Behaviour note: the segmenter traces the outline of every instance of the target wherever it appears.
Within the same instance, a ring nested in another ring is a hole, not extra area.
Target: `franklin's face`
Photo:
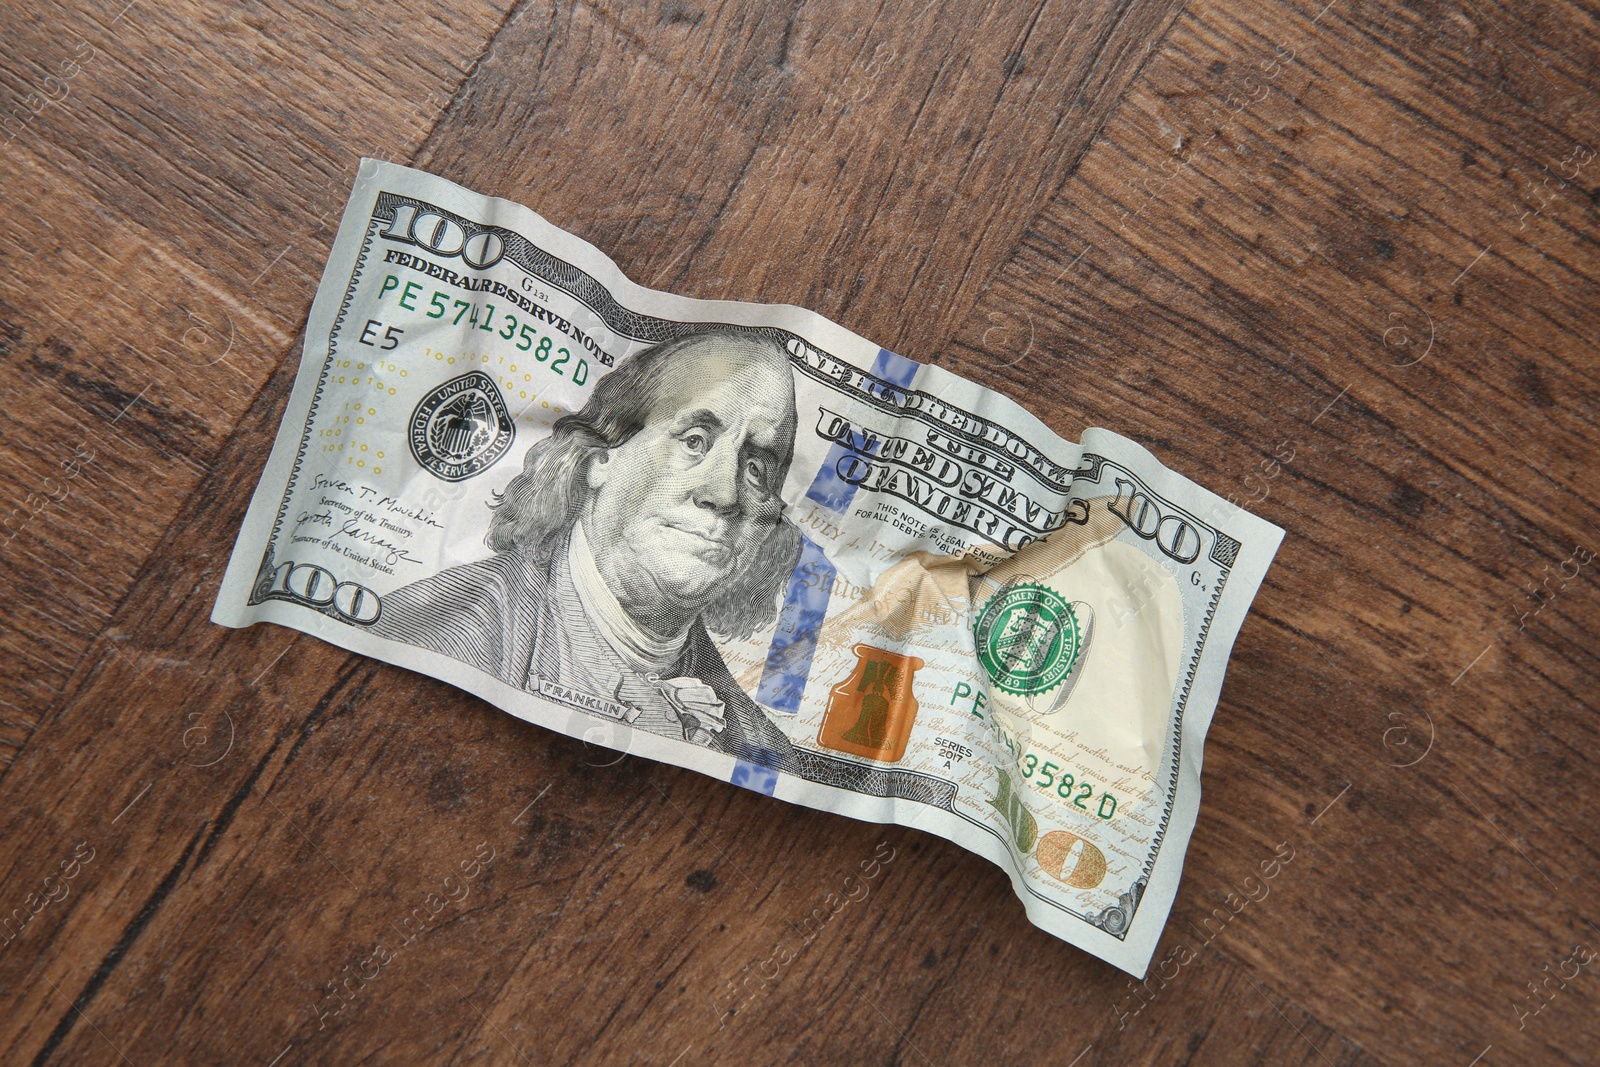
[[[694,616],[721,592],[721,586],[770,535],[781,513],[780,477],[793,448],[795,432],[794,387],[788,364],[777,352],[734,339],[713,338],[678,353],[668,368],[672,382],[638,434],[592,461],[588,476],[591,493],[583,523],[600,572],[623,605],[642,622],[670,628]]]

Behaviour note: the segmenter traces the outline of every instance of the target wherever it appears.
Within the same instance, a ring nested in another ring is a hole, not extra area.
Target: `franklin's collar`
[[[568,570],[582,607],[590,623],[623,659],[641,673],[663,673],[676,662],[683,648],[689,628],[687,624],[674,636],[663,639],[645,629],[624,609],[600,573],[579,518],[572,527],[567,556]]]

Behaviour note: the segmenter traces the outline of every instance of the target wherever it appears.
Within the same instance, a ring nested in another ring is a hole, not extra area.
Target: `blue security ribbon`
[[[776,713],[796,715],[808,680],[819,631],[827,611],[836,569],[814,542],[803,538],[802,556],[791,577],[755,699]],[[852,451],[835,441],[806,494],[806,498],[842,516],[848,511],[857,487],[838,475],[838,465]],[[873,374],[904,389],[909,387],[921,364],[881,348],[871,368]]]

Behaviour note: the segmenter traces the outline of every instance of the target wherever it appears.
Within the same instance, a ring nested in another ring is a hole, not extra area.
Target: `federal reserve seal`
[[[487,469],[505,454],[515,439],[514,425],[495,382],[481,371],[471,371],[443,383],[425,395],[414,410],[409,423],[410,450],[418,463],[435,476],[450,482],[463,481]]]
[[[984,607],[975,624],[976,645],[980,661],[994,684],[1003,691],[1027,697],[1042,694],[1057,687],[1070,675],[1082,652],[1084,633],[1071,604],[1047,586],[1032,582],[1019,582],[999,591]]]

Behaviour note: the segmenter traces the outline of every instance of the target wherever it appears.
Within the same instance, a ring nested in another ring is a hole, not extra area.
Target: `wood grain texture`
[[[1170,0],[1144,0],[1115,7],[1046,2],[1007,8],[902,0],[878,5],[711,5],[523,6],[496,38],[462,99],[418,156],[418,165],[487,192],[514,198],[601,247],[640,283],[694,296],[726,298],[735,290],[809,307],[907,354],[938,351],[1033,217],[1071,171],[1177,5]]]
[[[0,51],[6,223],[0,230],[0,350],[6,419],[0,425],[1,566],[14,615],[0,638],[0,654],[19,663],[0,680],[0,774],[33,730],[127,590],[152,547],[289,345],[303,321],[359,156],[409,158],[444,108],[508,5],[460,5],[448,29],[402,7],[350,23],[338,13],[288,4],[217,7],[73,9],[49,4],[8,6]]]
[[[1577,942],[1600,944],[1594,911],[1594,568],[1530,597],[1578,546],[1595,549],[1596,162],[1578,171],[1573,145],[1594,146],[1596,26],[1580,7],[1348,1],[1299,7],[1199,0],[978,11],[958,4],[527,3],[440,12],[393,5],[351,15],[289,5],[83,13],[56,7],[7,13],[0,92],[22,101],[85,39],[96,57],[7,147],[0,280],[1,500],[66,489],[6,543],[5,744],[19,755],[0,781],[0,917],[84,842],[95,851],[69,888],[0,949],[0,1058],[9,1063],[883,1063],[1220,1064],[1591,1063],[1600,978],[1585,970],[1518,1027],[1517,1006]],[[1204,805],[1159,960],[1186,959],[1143,985],[1028,926],[999,871],[937,838],[801,809],[535,729],[441,684],[269,626],[234,633],[209,624],[209,606],[292,382],[302,322],[355,155],[399,157],[531,207],[598,244],[639,282],[698,296],[799,302],[915,358],[933,359],[1014,396],[1067,436],[1105,424],[1290,531],[1237,648],[1207,749]],[[863,900],[851,903],[730,1017],[730,984],[773,971],[774,948],[870,857],[891,851]],[[1233,913],[1226,900],[1285,841],[1296,850],[1264,896]],[[395,956],[366,981],[353,974],[381,941]],[[239,344],[213,363],[225,321]]]
[[[1127,426],[1178,469],[1246,502],[1289,532],[1243,634],[1207,749],[1206,800],[1161,959],[1195,936],[1192,925],[1276,838],[1299,844],[1303,861],[1224,943],[1227,954],[1372,1054],[1394,1062],[1467,1063],[1492,1044],[1491,1062],[1589,1063],[1600,1042],[1592,990],[1577,986],[1519,1027],[1529,988],[1580,942],[1593,943],[1594,801],[1594,588],[1589,570],[1549,583],[1546,609],[1527,591],[1597,540],[1593,346],[1599,319],[1595,167],[1578,174],[1572,147],[1593,142],[1594,90],[1561,69],[1594,58],[1583,17],[1571,12],[1565,58],[1545,51],[1549,79],[1523,60],[1492,23],[1442,3],[1393,11],[1368,7],[1253,12],[1193,2],[1068,189],[1040,218],[990,294],[998,320],[968,326],[952,364],[1016,395],[1045,368],[1095,385],[1030,401],[1053,426]],[[994,340],[1032,336],[1034,350],[1010,369],[1011,351],[983,343],[982,326]]]

